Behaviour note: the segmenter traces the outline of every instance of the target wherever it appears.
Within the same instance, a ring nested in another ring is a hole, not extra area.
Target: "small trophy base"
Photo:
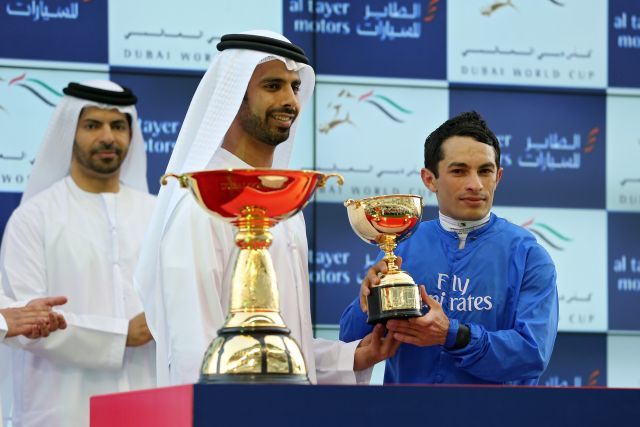
[[[395,283],[393,284],[377,286],[370,288],[371,294],[367,297],[368,309],[368,314],[367,323],[372,325],[379,323],[386,323],[386,320],[404,318],[419,317],[423,315],[421,310],[422,305],[418,286],[414,283],[401,284]]]

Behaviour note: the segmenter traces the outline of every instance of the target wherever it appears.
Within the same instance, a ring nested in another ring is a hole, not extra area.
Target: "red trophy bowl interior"
[[[330,175],[314,171],[263,169],[230,169],[193,172],[176,176],[183,187],[189,187],[200,204],[209,212],[231,222],[246,215],[246,208],[258,208],[264,211],[264,216],[272,221],[272,225],[297,213],[304,207],[318,186],[323,186],[326,180]]]

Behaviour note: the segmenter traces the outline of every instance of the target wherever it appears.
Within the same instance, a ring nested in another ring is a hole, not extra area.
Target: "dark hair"
[[[479,142],[493,146],[495,153],[495,161],[498,168],[500,167],[500,148],[498,139],[492,130],[488,128],[487,124],[477,112],[473,111],[463,113],[448,120],[441,125],[427,137],[424,146],[424,154],[425,168],[429,169],[438,178],[438,164],[444,157],[441,147],[444,141],[453,136],[465,136],[470,137]]]

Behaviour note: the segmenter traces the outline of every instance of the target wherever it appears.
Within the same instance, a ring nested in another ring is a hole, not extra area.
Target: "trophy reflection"
[[[403,271],[399,270],[395,262],[397,258],[393,252],[398,243],[411,235],[420,222],[422,214],[422,197],[414,195],[385,195],[356,200],[350,199],[344,202],[350,223],[354,231],[360,238],[369,243],[378,245],[385,255],[383,259],[387,264],[388,270],[387,274],[380,277],[380,283],[370,289],[370,294],[367,298],[369,324],[383,323],[392,318],[399,318],[418,317],[422,315],[421,309],[422,305],[419,289],[410,275]]]
[[[293,339],[280,314],[278,289],[273,264],[268,250],[273,238],[269,228],[301,211],[316,189],[323,186],[331,176],[336,176],[340,185],[344,182],[342,176],[309,171],[263,169],[233,170],[214,170],[180,174],[165,174],[160,181],[165,186],[168,177],[177,178],[182,188],[187,188],[205,210],[237,227],[235,242],[240,249],[233,271],[229,311],[224,324],[206,351],[200,373],[200,383],[241,382],[263,382],[308,383],[306,364],[298,343]]]

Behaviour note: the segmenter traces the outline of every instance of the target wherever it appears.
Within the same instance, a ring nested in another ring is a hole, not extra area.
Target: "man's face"
[[[492,206],[495,189],[502,176],[503,170],[496,165],[494,147],[477,141],[470,137],[462,136],[453,136],[444,141],[441,147],[443,154],[443,158],[438,164],[438,179],[427,169],[422,169],[421,174],[424,184],[437,195],[439,209],[442,213],[454,219],[471,221],[481,219],[488,214]]]
[[[241,129],[254,139],[274,147],[287,140],[289,136],[290,129],[299,112],[298,94],[301,83],[298,72],[288,70],[283,62],[276,60],[271,60],[257,66],[248,85],[247,91],[237,116]]]
[[[87,107],[82,110],[77,126],[73,148],[73,160],[87,173],[94,175],[110,175],[118,171],[127,154],[131,138],[131,129],[126,115],[114,109],[108,110],[95,107]]]

